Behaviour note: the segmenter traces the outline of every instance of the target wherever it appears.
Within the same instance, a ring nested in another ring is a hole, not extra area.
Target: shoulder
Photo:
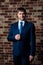
[[[18,23],[16,21],[15,23],[13,23],[9,26],[14,26]]]
[[[15,22],[10,25],[14,25],[18,23],[16,22]]]
[[[30,21],[27,21],[28,24],[33,25],[35,24]]]
[[[30,22],[32,21],[27,21],[28,24],[31,28],[32,26],[35,27],[34,23]]]

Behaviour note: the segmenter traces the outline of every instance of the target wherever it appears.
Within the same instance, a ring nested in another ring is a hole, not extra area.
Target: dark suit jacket
[[[20,40],[16,40],[15,37],[16,34],[19,34],[18,23],[18,22],[11,24],[11,27],[9,31],[8,38],[7,36],[8,41],[13,41],[13,54],[16,55],[20,55],[18,54],[24,55],[28,54],[34,56],[35,54],[35,27],[33,23],[25,21],[25,24],[23,28],[22,27],[22,31],[20,35],[21,35],[21,39]]]

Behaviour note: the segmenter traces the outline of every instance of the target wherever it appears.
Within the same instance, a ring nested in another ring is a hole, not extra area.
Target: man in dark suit
[[[18,13],[17,11],[18,21],[12,24],[11,23],[11,27],[9,31],[8,38],[7,36],[8,41],[13,41],[13,53],[14,65],[29,65],[29,62],[32,61],[35,55],[35,28],[34,24],[29,21],[26,20],[26,10],[24,8],[20,7],[19,9],[18,7],[18,11],[17,9]]]

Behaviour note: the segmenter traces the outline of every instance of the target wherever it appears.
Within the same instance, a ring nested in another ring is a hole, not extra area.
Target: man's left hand
[[[33,59],[33,56],[31,54],[29,57],[29,58],[30,63]]]

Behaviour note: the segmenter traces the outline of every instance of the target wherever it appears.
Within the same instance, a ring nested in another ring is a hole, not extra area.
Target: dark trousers
[[[29,56],[20,56],[22,55],[15,56],[14,54],[13,58],[14,62],[14,65],[30,65],[29,62]]]

